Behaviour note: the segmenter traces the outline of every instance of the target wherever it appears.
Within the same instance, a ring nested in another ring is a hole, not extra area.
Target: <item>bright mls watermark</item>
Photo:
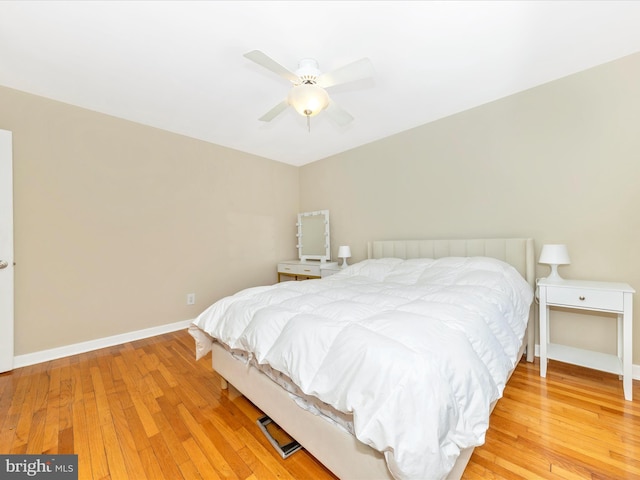
[[[78,480],[78,455],[0,455],[0,480],[18,480],[25,479],[48,480]]]

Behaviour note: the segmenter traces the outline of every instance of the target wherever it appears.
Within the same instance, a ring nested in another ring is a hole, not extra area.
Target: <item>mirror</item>
[[[329,213],[328,209],[319,211],[299,213],[297,225],[298,231],[298,243],[299,259],[303,261],[308,260],[319,260],[323,262],[330,260],[330,244]]]

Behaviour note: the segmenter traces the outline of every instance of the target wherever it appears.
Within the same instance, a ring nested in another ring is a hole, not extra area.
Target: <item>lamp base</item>
[[[347,262],[347,258],[345,257],[341,257],[343,258],[343,262],[341,266],[341,268],[346,268],[348,266]]]
[[[558,281],[562,281],[563,279],[559,274],[557,268],[558,270],[558,265],[554,264],[550,264],[551,270],[550,274],[547,278],[547,280]]]

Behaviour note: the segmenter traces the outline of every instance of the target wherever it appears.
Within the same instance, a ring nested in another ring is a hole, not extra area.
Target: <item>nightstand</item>
[[[547,359],[552,359],[620,375],[623,381],[624,398],[632,401],[632,328],[633,314],[632,297],[635,291],[630,285],[623,283],[569,280],[550,280],[543,278],[538,281],[539,300],[540,346],[540,377],[546,377]],[[607,354],[556,344],[549,343],[549,307],[556,307],[613,313],[617,314],[617,355]]]
[[[280,282],[283,275],[285,276],[294,277],[295,280],[315,279],[324,277],[323,270],[333,268],[338,266],[337,262],[330,262],[291,260],[285,261],[279,262],[277,266],[278,278],[278,282]]]

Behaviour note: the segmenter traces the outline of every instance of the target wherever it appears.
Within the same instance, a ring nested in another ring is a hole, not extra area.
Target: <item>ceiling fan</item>
[[[364,58],[327,73],[321,73],[316,60],[307,58],[300,61],[298,69],[293,73],[259,50],[254,50],[245,54],[245,57],[290,81],[292,86],[286,99],[281,102],[258,119],[267,123],[272,120],[290,105],[300,114],[307,117],[307,125],[310,126],[310,117],[314,116],[326,109],[327,114],[340,126],[344,126],[353,121],[354,117],[331,100],[325,89],[341,84],[372,77],[374,72],[372,64],[368,58]]]

